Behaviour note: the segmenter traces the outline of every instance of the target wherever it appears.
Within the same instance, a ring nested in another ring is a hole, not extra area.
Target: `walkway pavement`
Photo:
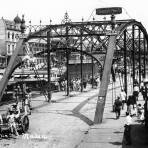
[[[111,112],[112,108],[111,103],[111,98],[109,101],[109,94],[108,92],[107,102],[105,106],[105,109],[103,121],[101,124],[95,125],[90,126],[90,128],[88,132],[83,140],[78,147],[79,148],[122,148],[148,148],[148,140],[147,142],[148,136],[148,129],[145,128],[144,124],[137,122],[137,117],[133,117],[133,123],[131,133],[131,138],[132,144],[130,145],[126,145],[124,139],[124,131],[125,115],[126,109],[122,110],[120,119],[116,120],[115,117],[115,115]],[[143,98],[142,97],[140,93],[138,104],[139,103],[144,104]]]
[[[125,146],[123,143],[123,137],[125,118],[125,114],[126,110],[122,110],[120,119],[116,120],[115,117],[115,113],[112,112],[112,104],[113,100],[112,95],[118,95],[121,89],[118,84],[115,92],[115,89],[113,94],[112,93],[112,85],[110,85],[107,95],[105,108],[104,112],[103,121],[101,124],[95,125],[93,123],[94,116],[96,105],[97,100],[97,96],[99,91],[98,89],[90,89],[90,87],[82,93],[73,93],[68,97],[62,92],[52,93],[52,99],[51,103],[46,102],[44,96],[39,96],[33,99],[32,103],[34,108],[30,117],[30,128],[28,132],[30,134],[35,133],[39,133],[45,135],[49,138],[48,141],[40,140],[31,140],[26,142],[20,138],[17,140],[11,142],[9,141],[3,141],[9,144],[8,148],[19,148],[21,143],[21,148],[144,148],[148,147],[148,145],[146,141],[148,136],[148,131],[146,131],[144,127],[138,124],[137,126],[136,118],[134,118],[135,121],[132,130],[132,142],[133,142],[132,146]],[[0,107],[0,112],[4,111],[8,106],[4,105]]]
[[[121,115],[120,119],[116,120],[115,112],[114,114],[112,111],[112,92],[110,91],[108,91],[104,113],[103,117],[103,121],[101,124],[95,125],[90,126],[90,128],[88,132],[85,137],[81,143],[78,147],[79,148],[114,148],[118,148],[122,147],[123,134],[124,130],[123,125],[124,127],[125,114],[125,110],[123,110],[121,111]],[[118,88],[116,90],[118,94],[120,92],[120,88]]]

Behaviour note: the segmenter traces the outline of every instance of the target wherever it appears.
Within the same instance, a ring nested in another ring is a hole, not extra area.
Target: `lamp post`
[[[116,21],[115,20],[115,15],[113,13],[111,16],[111,27],[113,31],[115,28]]]
[[[26,27],[25,24],[24,15],[22,15],[21,26],[20,24],[21,34],[21,38],[23,38],[25,31]],[[24,65],[21,66],[22,70],[22,74],[21,77],[23,85],[22,83],[22,97],[24,100],[25,96],[25,90],[26,92],[25,88],[26,88],[23,82],[24,66]],[[23,56],[24,54],[24,49],[23,51]],[[23,104],[25,102],[22,102],[22,106]]]

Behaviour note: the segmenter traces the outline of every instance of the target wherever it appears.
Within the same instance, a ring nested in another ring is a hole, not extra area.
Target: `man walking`
[[[119,96],[118,96],[116,100],[115,101],[114,105],[115,107],[116,119],[119,119],[121,110],[122,103]]]
[[[126,102],[126,94],[124,90],[122,89],[120,93],[120,97],[122,101],[122,109],[124,109],[124,105]]]
[[[124,132],[124,136],[126,144],[126,145],[130,145],[131,143],[131,125],[133,121],[131,120],[133,120],[130,114],[128,113],[130,112],[126,112],[126,116],[125,127],[124,125],[125,129]]]

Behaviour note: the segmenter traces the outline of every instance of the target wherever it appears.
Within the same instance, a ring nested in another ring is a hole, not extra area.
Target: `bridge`
[[[24,57],[29,54],[26,47],[26,43],[30,40],[35,39],[39,39],[44,40],[47,44],[47,49],[36,54],[39,55],[47,53],[47,66],[48,80],[47,95],[49,103],[51,99],[51,59],[51,53],[59,51],[64,51],[65,53],[66,62],[65,62],[67,70],[66,69],[67,89],[67,95],[69,95],[69,57],[72,52],[78,52],[80,55],[80,60],[81,66],[80,73],[81,85],[83,82],[83,55],[90,57],[92,59],[92,63],[96,62],[100,73],[97,74],[101,77],[101,81],[96,109],[95,114],[94,123],[101,123],[102,121],[108,86],[110,79],[110,73],[114,78],[114,71],[113,69],[115,62],[118,67],[122,65],[123,83],[123,88],[128,95],[127,82],[127,75],[129,72],[132,76],[132,83],[137,79],[139,83],[146,78],[147,70],[146,66],[148,61],[147,57],[148,51],[148,35],[146,30],[142,24],[134,19],[122,20],[116,20],[115,15],[122,13],[122,9],[119,7],[115,7],[111,8],[103,8],[96,9],[96,15],[111,15],[111,20],[99,21],[94,21],[96,20],[85,22],[86,21],[78,22],[72,22],[69,18],[67,12],[64,19],[61,24],[50,25],[42,26],[28,26],[29,33],[27,36],[23,34],[25,29],[23,25],[26,22],[23,22],[22,27],[22,35],[19,40],[17,44],[16,49],[12,56],[6,69],[3,77],[0,83],[0,100],[2,97],[10,77],[16,68],[24,62],[25,58]],[[51,44],[56,40],[56,45]],[[81,92],[83,89],[81,86]]]

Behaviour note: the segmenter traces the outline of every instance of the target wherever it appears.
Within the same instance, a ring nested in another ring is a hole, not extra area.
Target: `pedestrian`
[[[122,89],[120,93],[120,97],[122,101],[122,109],[124,109],[124,105],[126,102],[126,94],[124,90]]]
[[[25,95],[25,103],[24,101],[25,105],[24,107],[25,115],[29,115],[27,114],[31,115],[31,111],[29,105],[29,99],[28,95]]]
[[[28,100],[29,108],[32,109],[32,100],[31,102],[32,98],[32,92],[30,88],[28,87],[26,90],[26,95],[28,98]]]
[[[146,89],[144,85],[144,82],[142,81],[140,85],[140,91],[143,97],[143,100],[145,100],[146,96],[145,97],[146,93],[146,91],[145,93]]]
[[[118,96],[116,100],[115,99],[114,108],[115,106],[116,119],[119,119],[122,105],[122,103],[119,96]]]
[[[143,95],[143,99],[146,100],[148,96],[148,83],[145,79],[144,84]]]
[[[128,113],[130,112],[126,112],[126,117],[125,124],[124,128],[125,127],[124,133],[124,137],[125,139],[126,145],[131,145],[131,126],[133,122],[132,116]]]
[[[137,96],[134,95],[134,92],[132,96],[132,101],[133,109],[137,108]]]
[[[138,121],[140,118],[142,113],[142,109],[143,109],[141,104],[139,103],[137,106],[137,117]]]
[[[144,113],[144,110],[141,110],[141,111],[140,121],[143,125],[145,121]]]
[[[133,94],[136,98],[136,101],[138,101],[139,91],[139,86],[136,84],[133,89]]]
[[[133,106],[132,103],[133,105],[133,96],[131,95],[129,95],[126,103],[127,103],[127,111],[130,115],[131,114],[131,110]]]
[[[130,115],[136,115],[137,111],[137,109],[136,111],[137,105],[136,96],[132,94],[132,95],[129,96],[127,103],[128,108],[127,111],[128,113],[129,111]]]
[[[85,79],[83,79],[83,86],[85,90],[87,85],[87,80]]]
[[[97,76],[96,83],[97,81],[97,86],[99,86],[100,82],[100,78],[98,77]]]

